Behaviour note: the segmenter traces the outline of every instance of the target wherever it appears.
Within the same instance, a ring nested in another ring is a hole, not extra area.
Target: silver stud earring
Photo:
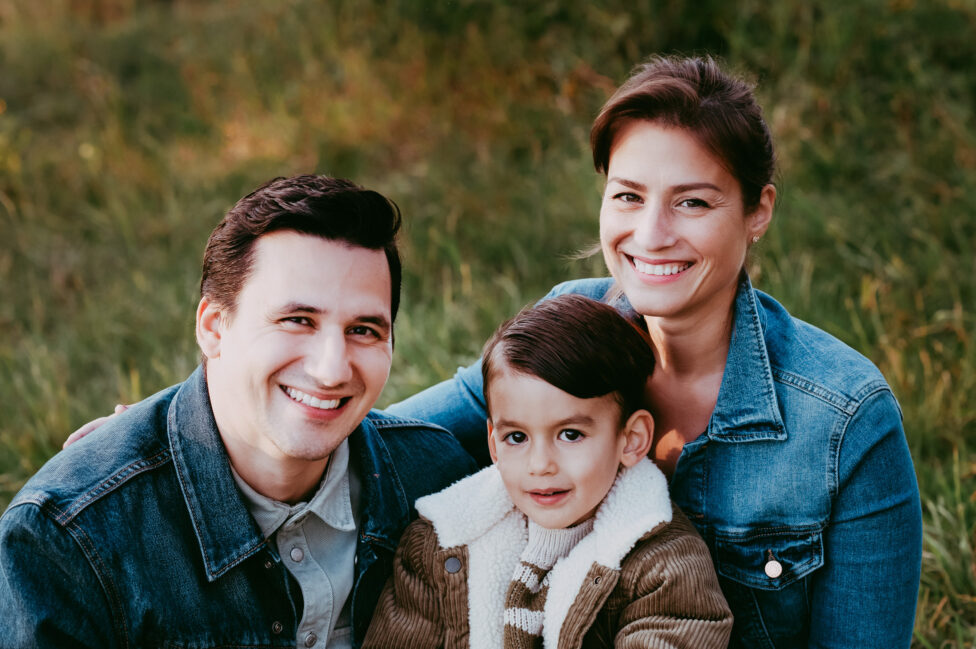
[[[757,235],[752,237],[752,243],[754,244],[759,242],[760,238],[761,237]]]

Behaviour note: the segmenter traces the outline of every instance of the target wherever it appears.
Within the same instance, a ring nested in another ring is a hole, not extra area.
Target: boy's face
[[[653,424],[647,411],[639,410],[622,425],[620,407],[612,394],[588,399],[577,398],[534,376],[517,372],[505,367],[495,375],[489,386],[491,410],[488,426],[489,450],[512,500],[518,509],[541,527],[556,529],[570,527],[592,516],[612,486],[620,465],[631,466],[645,456],[651,443]]]

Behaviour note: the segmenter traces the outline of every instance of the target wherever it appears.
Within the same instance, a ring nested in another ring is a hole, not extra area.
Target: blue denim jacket
[[[734,329],[717,403],[705,432],[683,448],[670,484],[672,497],[692,520],[710,549],[721,584],[735,617],[731,647],[772,649],[831,647],[893,649],[910,646],[920,574],[921,548],[921,508],[917,484],[902,425],[900,409],[879,370],[864,357],[826,333],[792,317],[775,300],[757,290],[743,277],[735,302]],[[453,431],[479,462],[486,463],[484,410],[480,365],[476,363],[445,382],[390,408],[390,412],[432,421]],[[612,279],[593,279],[563,283],[549,294],[578,293],[607,300]],[[628,317],[639,318],[623,296],[612,303]]]
[[[238,491],[212,413],[203,372],[199,368],[187,381],[150,397],[50,460],[23,488],[0,520],[0,648],[36,647],[296,647],[296,631],[302,609],[301,592],[284,567],[273,543],[263,538]],[[415,515],[413,504],[416,498],[439,490],[473,470],[474,464],[453,438],[442,429],[372,411],[350,438],[351,455],[362,481],[362,502],[351,608],[354,646],[361,644],[378,596],[391,570],[393,554],[401,532]]]

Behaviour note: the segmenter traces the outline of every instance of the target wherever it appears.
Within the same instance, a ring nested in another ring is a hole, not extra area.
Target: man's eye
[[[283,322],[296,325],[303,326],[312,326],[312,321],[308,317],[302,316],[294,316],[290,317],[283,318]]]
[[[583,439],[584,435],[583,433],[577,430],[573,429],[565,429],[559,432],[559,439],[570,442],[574,442]]]
[[[380,337],[379,333],[374,329],[370,327],[361,325],[359,326],[354,326],[349,329],[349,333],[355,336],[364,336],[376,338]]]
[[[515,431],[504,435],[503,441],[511,445],[519,445],[525,442],[527,438],[526,433],[519,431]]]

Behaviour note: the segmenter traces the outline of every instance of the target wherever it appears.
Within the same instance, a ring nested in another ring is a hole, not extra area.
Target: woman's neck
[[[698,312],[677,317],[665,317],[645,316],[645,321],[655,354],[656,365],[653,374],[660,373],[681,381],[694,380],[698,377],[709,376],[724,370],[732,333],[734,293],[729,298],[708,313]]]

